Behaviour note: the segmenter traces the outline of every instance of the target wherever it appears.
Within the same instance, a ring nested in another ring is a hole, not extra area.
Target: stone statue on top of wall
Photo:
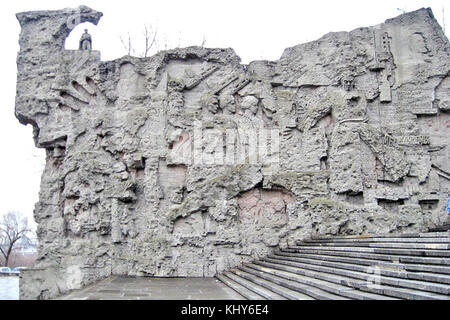
[[[88,29],[83,30],[85,31],[82,35],[79,42],[79,50],[92,50],[92,40],[91,36],[88,32]]]

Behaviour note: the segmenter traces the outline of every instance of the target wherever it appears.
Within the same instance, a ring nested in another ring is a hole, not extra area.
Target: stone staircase
[[[345,300],[352,299],[373,299],[377,300],[416,299],[450,300],[450,237],[448,232],[431,232],[418,234],[358,236],[347,236],[328,238],[320,238],[298,242],[293,246],[275,251],[267,257],[231,270],[217,276],[217,278],[249,300],[271,299],[281,300],[286,299],[306,300],[319,299]]]

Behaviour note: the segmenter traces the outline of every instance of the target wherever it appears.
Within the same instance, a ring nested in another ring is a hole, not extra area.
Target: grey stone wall
[[[40,196],[34,214],[38,225],[39,257],[35,268],[21,275],[21,299],[47,299],[110,275],[167,276],[209,276],[267,254],[275,246],[284,246],[296,239],[340,234],[395,233],[423,231],[443,223],[450,178],[449,145],[450,77],[449,42],[429,9],[423,9],[388,20],[383,24],[347,32],[330,33],[317,40],[286,49],[279,61],[256,61],[244,66],[232,49],[211,49],[195,47],[164,51],[148,58],[125,57],[112,61],[101,61],[99,51],[64,50],[64,41],[74,26],[85,21],[97,24],[102,14],[87,7],[54,11],[27,12],[16,14],[21,26],[15,115],[22,124],[33,124],[35,145],[47,151],[46,166],[42,176]]]

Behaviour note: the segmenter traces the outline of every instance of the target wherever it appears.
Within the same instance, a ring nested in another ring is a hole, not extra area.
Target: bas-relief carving
[[[82,50],[63,50],[63,44],[73,25],[72,21],[97,23],[102,14],[86,7],[17,14],[22,28],[18,61],[16,116],[23,124],[33,124],[36,146],[47,149],[47,163],[42,177],[40,197],[35,212],[40,242],[37,267],[23,275],[21,287],[22,298],[49,298],[113,274],[171,276],[210,276],[270,252],[271,248],[298,239],[321,235],[424,231],[443,222],[450,175],[448,156],[448,103],[449,43],[429,10],[423,9],[389,20],[379,26],[328,34],[316,41],[286,49],[279,61],[256,61],[243,66],[232,49],[210,49],[194,47],[165,51],[144,59],[127,56],[113,61],[102,62],[98,51],[92,50],[92,40],[84,35]],[[256,153],[265,143],[268,147],[262,155]]]

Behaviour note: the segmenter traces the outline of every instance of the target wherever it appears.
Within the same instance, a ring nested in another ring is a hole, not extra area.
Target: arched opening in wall
[[[93,24],[89,22],[85,22],[78,25],[72,30],[67,38],[66,37],[65,44],[65,49],[68,50],[79,50],[80,43],[80,39],[85,31],[86,30],[91,35],[92,41],[92,50],[99,50],[96,46],[95,39],[97,38],[98,39],[97,35],[96,26]]]

